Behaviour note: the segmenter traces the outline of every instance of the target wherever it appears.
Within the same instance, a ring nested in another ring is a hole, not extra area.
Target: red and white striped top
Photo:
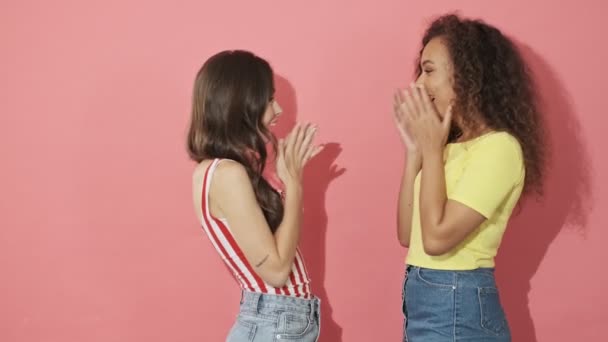
[[[298,248],[296,254],[292,267],[292,271],[285,286],[278,288],[273,287],[263,281],[248,262],[233,236],[227,220],[218,218],[211,215],[209,208],[208,195],[213,174],[221,159],[215,159],[205,172],[202,193],[202,226],[217,251],[225,263],[231,271],[243,290],[254,292],[299,297],[308,299],[312,298],[310,287],[310,279],[307,272],[304,260]]]

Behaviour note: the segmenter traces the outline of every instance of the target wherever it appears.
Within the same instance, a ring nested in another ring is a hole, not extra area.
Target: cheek
[[[445,82],[438,86],[437,92],[439,99],[440,100],[442,104],[448,104],[453,100],[455,96],[451,83],[447,82]]]
[[[429,92],[435,97],[438,98],[442,97],[445,90],[443,87],[442,82],[438,82],[437,78],[429,77],[424,82],[426,90]]]
[[[453,89],[451,85],[449,85],[448,87],[447,85],[445,92],[445,96],[448,101],[450,101],[455,98],[455,94]]]
[[[268,109],[267,109],[265,113],[264,112],[263,120],[262,120],[265,126],[266,124],[266,126],[271,122],[273,115],[272,110]]]
[[[439,115],[443,117],[444,114],[448,107],[451,102],[452,96],[449,94],[451,93],[449,89],[441,89],[441,91],[439,91],[435,101],[435,106],[439,113]]]

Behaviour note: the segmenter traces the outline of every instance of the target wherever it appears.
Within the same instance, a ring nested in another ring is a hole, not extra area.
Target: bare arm
[[[251,183],[244,167],[238,163],[230,162],[217,171],[217,192],[211,186],[212,198],[217,200],[218,207],[230,224],[233,233],[248,262],[253,265],[256,273],[266,282],[275,287],[282,287],[286,282],[290,273],[299,239],[302,213],[302,174],[303,168],[309,160],[321,151],[321,147],[315,147],[312,143],[316,128],[308,125],[304,127],[297,125],[290,134],[286,142],[280,141],[277,162],[277,172],[284,184],[286,192],[284,207],[284,213],[281,223],[273,235],[258,203]]]
[[[211,197],[215,200],[223,215],[229,223],[233,235],[248,261],[258,275],[267,283],[275,287],[280,287],[284,285],[289,275],[299,239],[302,207],[302,188],[297,184],[287,186],[284,209],[284,217],[279,227],[273,235],[258,203],[251,183],[244,167],[236,162],[227,161],[219,165],[211,189]]]
[[[420,199],[421,226],[423,245],[426,253],[430,255],[443,255],[456,246],[484,222],[486,218],[476,211],[458,202],[447,199],[442,149],[432,151],[427,151],[424,155],[424,164],[422,168]]]
[[[418,145],[407,126],[407,120],[405,110],[403,103],[405,93],[398,89],[394,96],[394,120],[400,136],[407,150],[407,160],[402,178],[398,202],[397,219],[397,234],[398,240],[403,247],[409,247],[413,211],[414,193],[414,185],[416,177],[421,168],[422,158]]]
[[[414,183],[421,166],[421,156],[417,153],[408,153],[408,157],[401,181],[401,185],[398,202],[397,229],[397,236],[400,243],[403,247],[409,247],[413,211],[414,191]]]
[[[486,221],[515,186],[524,180],[523,161],[519,144],[515,138],[497,138],[486,140],[483,145],[479,145],[476,156],[468,161],[466,172],[460,177],[458,188],[450,194],[451,199],[447,199],[443,154],[451,127],[452,105],[448,106],[444,114],[440,115],[423,86],[412,84],[411,91],[403,91],[403,95],[398,99],[404,126],[413,133],[414,139],[422,149],[422,164],[420,198],[420,217],[422,241],[426,253],[430,255],[443,255],[464,241],[466,237]]]

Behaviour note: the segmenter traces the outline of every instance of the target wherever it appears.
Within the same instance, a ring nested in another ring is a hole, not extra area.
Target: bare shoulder
[[[224,211],[221,209],[240,201],[252,198],[255,200],[255,197],[252,186],[245,167],[241,164],[233,160],[223,159],[216,167],[212,174],[212,178],[209,184],[209,208],[212,214],[217,217],[224,217]],[[204,189],[205,177],[212,166],[214,160],[204,160],[195,167],[192,178],[194,202],[197,209],[202,203],[201,196]]]
[[[251,201],[255,201],[255,195],[252,184],[245,167],[238,162],[232,160],[224,159],[217,165],[213,174],[213,178],[210,184],[210,192],[211,202],[217,203],[218,208],[235,205],[240,206]]]
[[[239,215],[257,205],[255,194],[246,169],[242,164],[232,160],[222,160],[217,166],[213,174],[213,179],[210,186],[210,202],[215,205],[217,215],[221,215],[221,217],[226,217],[238,213]]]
[[[246,168],[241,164],[235,161],[231,160],[225,159],[218,164],[216,169],[214,173],[214,182],[218,188],[225,189],[237,189],[243,186],[251,184]]]
[[[228,181],[242,179],[243,177],[248,178],[247,171],[243,165],[235,161],[227,159],[222,159],[220,163],[217,165],[216,169],[213,174],[214,182],[215,184],[215,179],[228,180]],[[212,160],[204,160],[197,165],[193,171],[192,178],[202,180],[214,161]]]

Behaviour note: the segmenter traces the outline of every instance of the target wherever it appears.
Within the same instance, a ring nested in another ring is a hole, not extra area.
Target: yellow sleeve
[[[486,138],[471,147],[471,155],[461,177],[458,181],[451,194],[448,194],[448,198],[461,203],[473,209],[481,214],[486,218],[490,218],[501,205],[515,187],[522,184],[525,173],[522,150],[519,144],[515,138],[505,133],[500,133]]]

